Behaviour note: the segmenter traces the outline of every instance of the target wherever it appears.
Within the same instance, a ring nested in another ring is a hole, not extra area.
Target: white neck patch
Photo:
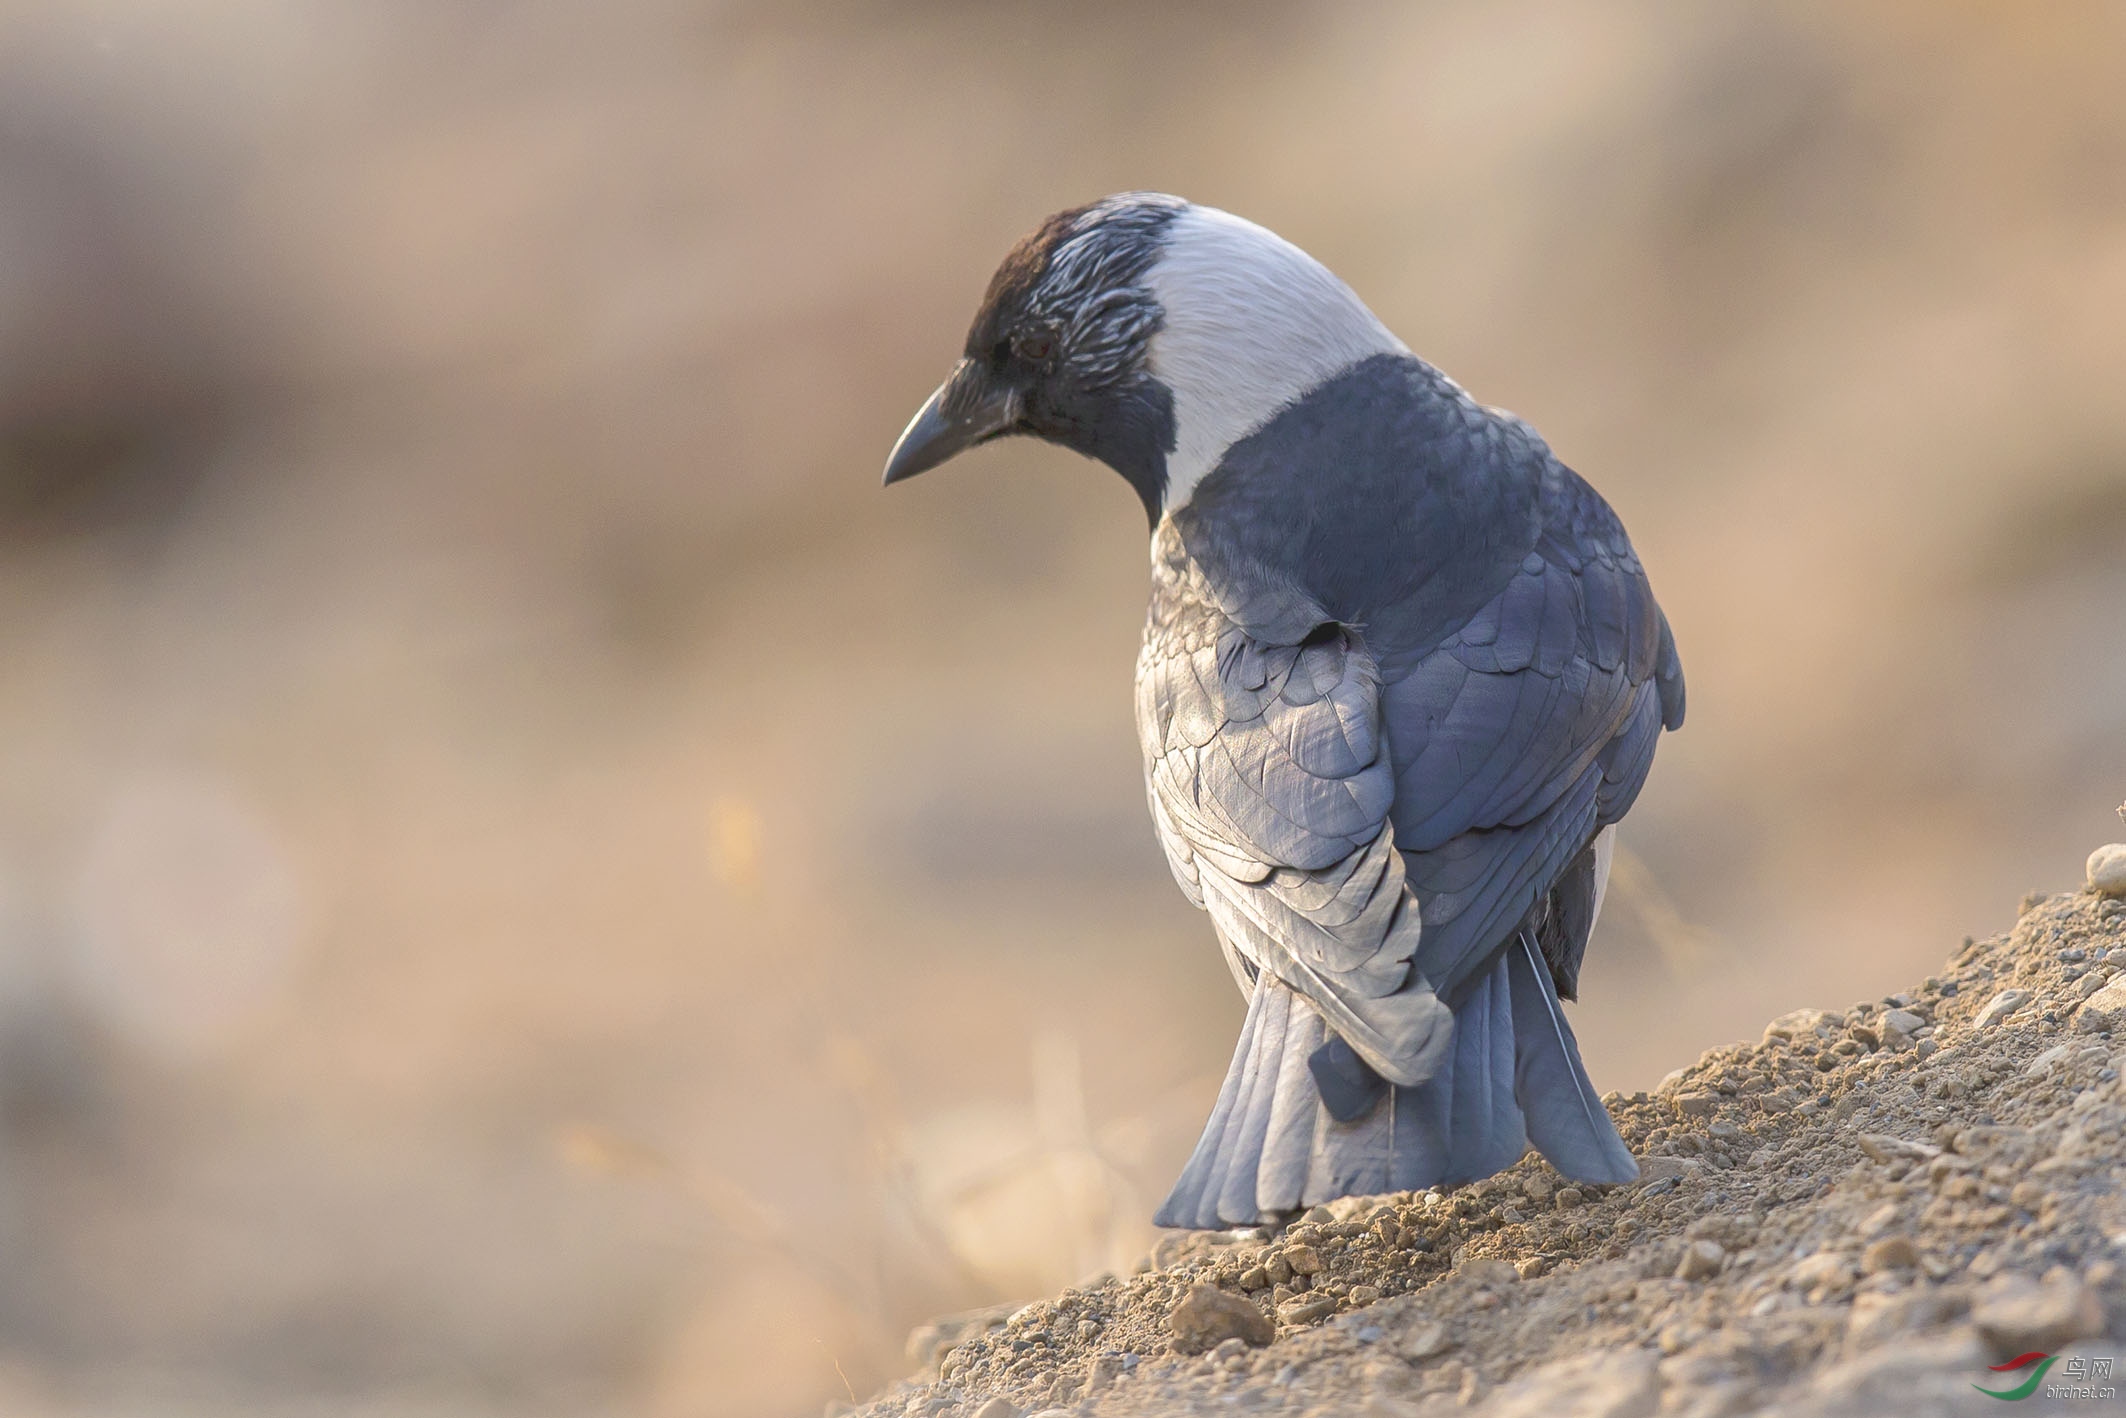
[[[1163,254],[1145,275],[1145,283],[1164,311],[1164,323],[1148,344],[1148,368],[1173,394],[1177,444],[1169,456],[1163,510],[1169,514],[1187,504],[1197,483],[1216,466],[1228,448],[1301,396],[1355,363],[1383,353],[1409,352],[1344,283],[1302,250],[1260,226],[1216,209],[1191,205],[1167,229]]]

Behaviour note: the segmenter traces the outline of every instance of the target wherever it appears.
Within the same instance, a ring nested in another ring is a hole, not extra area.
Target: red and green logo
[[[2037,1390],[2047,1370],[2056,1362],[2057,1356],[2031,1351],[2001,1364],[1988,1366],[1994,1373],[2014,1373],[2029,1368],[2030,1372],[2027,1378],[2013,1389],[1993,1390],[1974,1385],[1977,1391],[2000,1400],[2017,1401],[2029,1398]]]

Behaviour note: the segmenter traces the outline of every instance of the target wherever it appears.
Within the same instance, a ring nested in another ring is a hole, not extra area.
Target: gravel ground
[[[1645,1175],[1624,1188],[1572,1187],[1533,1154],[1499,1177],[1451,1191],[1348,1200],[1310,1212],[1285,1230],[1170,1235],[1130,1278],[1105,1277],[1020,1309],[946,1318],[910,1336],[910,1357],[922,1371],[858,1410],[868,1418],[1191,1413],[1582,1415],[1919,1415],[1999,1412],[1973,1385],[2010,1390],[2032,1371],[1994,1375],[1987,1366],[2036,1350],[2060,1355],[2031,1401],[2034,1411],[2126,1409],[2126,1202],[2120,1172],[2126,1111],[2126,901],[2090,892],[2028,900],[2012,932],[1962,948],[1940,974],[1906,993],[1836,1011],[1805,1010],[1771,1022],[1758,1042],[1718,1047],[1650,1092],[1607,1100]],[[2066,1397],[2055,1389],[2090,1360],[2115,1358],[2112,1396]]]

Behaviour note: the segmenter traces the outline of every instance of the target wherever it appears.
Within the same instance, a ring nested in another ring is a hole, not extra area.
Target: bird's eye
[[[1034,332],[1018,336],[1014,342],[1015,353],[1022,359],[1037,362],[1047,360],[1054,351],[1054,336],[1047,332]]]

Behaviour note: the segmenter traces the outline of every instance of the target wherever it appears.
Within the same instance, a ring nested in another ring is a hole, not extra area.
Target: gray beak
[[[927,399],[908,424],[891,453],[884,474],[884,484],[889,486],[942,464],[968,448],[1008,430],[1016,415],[1016,400],[1010,391],[983,388],[980,371],[972,362],[963,360],[950,377]]]

